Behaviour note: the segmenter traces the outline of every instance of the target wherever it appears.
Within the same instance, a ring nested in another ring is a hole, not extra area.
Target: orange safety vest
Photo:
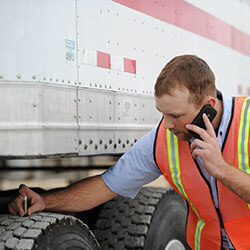
[[[176,136],[168,130],[164,129],[163,125],[163,121],[160,122],[155,141],[155,157],[156,163],[170,184],[187,202],[189,206],[189,210],[187,219],[186,238],[188,243],[192,249],[221,249],[222,245],[221,232],[223,226],[233,245],[237,250],[244,249],[250,249],[250,205],[228,189],[221,182],[217,181],[217,189],[218,193],[219,209],[215,208],[210,187],[205,178],[204,179],[191,154],[189,143],[185,141],[178,140]],[[233,103],[233,111],[231,123],[229,126],[222,150],[223,158],[230,164],[250,174],[249,158],[250,146],[249,140],[250,116],[250,98],[240,97],[235,97]]]

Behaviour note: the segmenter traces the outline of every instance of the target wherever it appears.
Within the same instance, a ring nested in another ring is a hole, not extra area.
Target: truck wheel
[[[68,249],[73,250],[92,250],[99,249],[99,245],[95,237],[88,227],[77,218],[67,215],[51,213],[36,213],[30,216],[23,217],[11,215],[0,215],[0,249],[15,249],[58,250],[64,250]]]
[[[187,207],[185,201],[174,190],[170,190],[159,188],[146,187],[141,189],[141,190],[134,200],[118,196],[105,204],[100,214],[94,229],[94,232],[101,246],[101,249],[139,249],[150,250],[154,249],[159,250],[179,250],[190,249],[187,244],[185,238],[185,231],[187,211]]]

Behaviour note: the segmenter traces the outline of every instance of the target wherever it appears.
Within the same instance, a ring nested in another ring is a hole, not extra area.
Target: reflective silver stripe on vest
[[[245,103],[246,101],[245,108],[243,105],[244,110],[243,119],[241,119],[242,133],[240,133],[241,137],[242,138],[238,138],[241,140],[240,143],[240,149],[241,155],[240,153],[241,159],[239,159],[240,164],[241,162],[240,167],[241,169],[246,172],[249,172],[249,165],[250,164],[246,165],[246,160],[248,163],[248,159],[244,158],[247,156],[248,158],[248,151],[246,152],[245,148],[246,144],[248,147],[248,134],[246,137],[246,132],[247,120],[249,119],[249,115],[248,113],[250,105],[250,100],[249,98],[244,101]]]

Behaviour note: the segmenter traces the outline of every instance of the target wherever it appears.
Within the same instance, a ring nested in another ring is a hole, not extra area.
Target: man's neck
[[[220,123],[222,118],[223,110],[223,101],[217,98],[216,100],[215,109],[217,110],[217,114],[212,123],[213,126],[215,130],[218,129]]]

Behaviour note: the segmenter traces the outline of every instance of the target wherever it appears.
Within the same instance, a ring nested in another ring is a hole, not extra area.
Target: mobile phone
[[[211,123],[215,117],[217,113],[216,109],[215,109],[211,106],[207,104],[205,105],[204,105],[198,114],[194,119],[191,124],[195,125],[206,130],[206,127],[203,120],[202,115],[205,113],[210,121]],[[194,132],[190,130],[188,131],[196,138],[202,140],[200,136]]]

